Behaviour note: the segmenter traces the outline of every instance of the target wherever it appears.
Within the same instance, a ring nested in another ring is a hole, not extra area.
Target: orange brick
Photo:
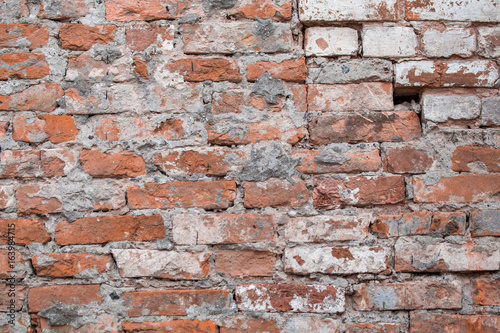
[[[277,323],[275,319],[269,319],[247,318],[227,318],[223,323],[220,329],[220,333],[243,333],[247,332],[258,333],[280,333]]]
[[[218,250],[215,254],[215,271],[224,276],[230,278],[272,278],[274,267],[276,260],[276,255],[270,252],[244,251]]]
[[[191,59],[182,59],[168,64],[168,69],[173,72],[177,72],[184,76],[185,81],[197,82],[210,81],[218,82],[221,81],[227,81],[237,83],[241,81],[242,79],[239,69],[235,61],[221,58],[203,59],[189,58]]]
[[[116,27],[112,25],[106,25],[90,27],[79,24],[63,24],[60,30],[59,37],[61,43],[61,47],[67,49],[72,50],[85,51],[90,49],[93,45],[98,44],[106,45],[114,40],[116,32]]]
[[[264,182],[245,182],[243,186],[244,188],[244,206],[248,208],[279,207],[279,206],[298,207],[302,206],[308,202],[309,194],[305,182],[301,181],[296,181],[294,185],[285,180],[271,179]]]
[[[28,309],[30,313],[37,313],[44,309],[45,309],[57,302],[69,305],[87,305],[95,301],[99,306],[102,301],[100,289],[100,285],[58,285],[56,286],[36,287],[29,289],[28,304]]]
[[[85,150],[80,153],[81,164],[84,171],[94,177],[136,177],[145,174],[145,163],[141,156],[128,152],[124,152],[111,155],[112,154],[107,154],[94,150]]]
[[[7,53],[0,55],[0,80],[6,80],[10,78],[19,79],[39,79],[43,78],[49,74],[49,67],[45,60],[45,56],[43,54],[29,53]]]
[[[10,237],[14,236],[13,240],[16,245],[28,245],[34,243],[39,243],[44,244],[50,241],[51,237],[46,230],[44,222],[39,220],[13,219],[0,219],[0,245],[7,245]],[[13,228],[15,235],[9,235],[8,230]]]
[[[156,332],[182,333],[186,332],[195,333],[218,333],[218,326],[212,321],[184,320],[172,320],[174,321],[152,322],[144,322],[138,323],[126,322],[122,322],[121,325],[125,333],[133,333]]]
[[[433,164],[434,158],[433,154],[421,149],[410,147],[383,147],[384,159],[384,170],[388,172],[400,174],[408,173],[415,174],[425,173]]]
[[[40,214],[57,213],[62,212],[62,202],[55,196],[48,195],[46,192],[51,192],[51,188],[32,185],[26,185],[18,188],[16,194],[18,213],[18,215]]]
[[[252,0],[243,6],[235,8],[230,12],[229,16],[239,19],[272,19],[278,21],[288,21],[291,19],[292,9],[292,2],[285,2],[280,6],[270,0]]]
[[[5,151],[1,153],[0,174],[0,178],[23,178],[46,177],[64,176],[66,167],[76,166],[76,160],[74,154],[70,150],[62,149],[52,149],[50,150],[31,150]]]
[[[88,14],[90,10],[94,8],[94,4],[92,2],[90,3],[84,0],[53,0],[49,1],[43,1],[40,7],[40,10],[37,17],[44,19],[60,20],[64,20],[74,18],[82,17]]]
[[[447,314],[416,312],[410,312],[410,321],[411,333],[431,332],[462,333],[496,333],[500,331],[500,317],[497,315],[469,315]]]
[[[248,65],[247,72],[247,77],[248,81],[255,81],[261,76],[265,73],[268,72],[272,78],[279,79],[284,81],[297,82],[301,82],[305,81],[307,74],[307,68],[305,62],[305,58],[301,58],[296,60],[285,60],[280,63],[272,62],[265,62],[261,61],[254,64]]]
[[[16,251],[8,250],[0,250],[0,279],[8,279],[14,276],[18,278],[23,278],[26,274],[24,267],[24,262],[21,253]]]
[[[13,127],[13,139],[19,141],[31,143],[41,143],[47,141],[54,143],[60,143],[74,140],[78,134],[78,130],[75,125],[73,117],[66,115],[42,115],[38,116],[23,114],[14,116]]]
[[[453,170],[459,172],[470,172],[471,170],[469,163],[475,164],[473,163],[479,164],[478,168],[483,169],[484,165],[486,172],[500,172],[500,149],[485,148],[479,147],[473,147],[468,146],[464,147],[457,147],[453,154],[452,159],[453,166],[452,167]]]
[[[88,270],[93,270],[97,273],[102,274],[106,270],[106,266],[109,261],[109,256],[103,255],[93,255],[86,253],[56,253],[54,254],[48,254],[33,256],[32,261],[36,275],[57,278],[70,277],[74,277]]]
[[[481,280],[477,280],[472,282],[473,298],[474,303],[479,305],[483,305],[500,306],[500,280],[493,281]]]
[[[0,111],[37,111],[50,112],[55,110],[57,106],[57,100],[61,98],[64,94],[64,93],[60,85],[56,84],[41,84],[32,86],[21,92],[6,96],[0,96]]]
[[[29,24],[10,24],[0,23],[0,48],[14,48],[27,47],[31,50],[41,47],[47,44],[48,40],[48,29],[39,25]]]

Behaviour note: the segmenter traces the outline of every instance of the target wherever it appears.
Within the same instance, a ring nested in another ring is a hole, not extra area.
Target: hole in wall
[[[393,92],[393,101],[395,110],[412,110],[420,114],[421,105],[420,107],[421,91],[415,89],[409,88],[395,88]]]

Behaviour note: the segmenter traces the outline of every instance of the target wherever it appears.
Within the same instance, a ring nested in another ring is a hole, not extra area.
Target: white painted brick
[[[417,51],[417,39],[413,29],[409,27],[368,27],[363,29],[362,39],[363,45],[363,55],[370,57],[411,57],[416,55]]]
[[[349,28],[316,27],[315,27],[313,28],[307,28],[305,36],[305,50],[307,56],[327,56],[350,55],[356,55],[358,48],[358,34],[356,30]]]
[[[500,27],[480,27],[477,29],[478,33],[478,54],[485,57],[492,58],[496,58],[500,57]]]
[[[452,55],[457,55],[465,57],[471,56],[475,50],[476,46],[476,41],[475,34],[473,29],[457,28],[449,28],[444,30],[432,29],[424,29],[422,32],[422,48],[426,56],[431,57],[449,57]]]
[[[393,21],[397,19],[397,12],[396,8],[397,0],[372,0],[368,1],[364,0],[300,0],[299,5],[299,14],[300,20],[304,22],[325,21],[372,21],[376,20]]]
[[[455,120],[474,119],[480,116],[481,104],[479,97],[473,96],[459,96],[431,95],[427,94],[423,96],[422,108],[424,119],[435,122],[444,122],[448,120]]]
[[[433,1],[411,0],[406,0],[406,18],[409,20],[431,20],[464,21],[487,22],[500,22],[500,5],[498,0],[439,0]]]

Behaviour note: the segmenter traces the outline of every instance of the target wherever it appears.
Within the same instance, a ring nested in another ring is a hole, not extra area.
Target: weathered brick
[[[348,142],[348,143],[392,141],[396,142],[413,140],[421,136],[421,129],[420,120],[417,114],[412,111],[400,111],[396,112],[373,112],[365,114],[346,114],[342,115],[328,114],[314,117],[310,124],[310,143],[313,145],[322,145],[332,143]]]
[[[105,255],[93,255],[86,253],[56,253],[33,256],[32,258],[32,262],[36,275],[40,276],[57,278],[72,277],[76,277],[97,276],[98,274],[102,274],[106,271],[106,267],[109,261],[109,256]]]
[[[223,176],[232,171],[238,170],[248,158],[245,152],[226,148],[216,147],[183,150],[168,150],[154,154],[154,163],[160,170],[169,175],[191,175],[199,173],[209,176]]]
[[[2,185],[4,186],[0,186],[0,209],[9,209],[14,207],[15,205],[16,199],[15,194],[16,190],[16,186],[14,185]]]
[[[359,216],[355,217],[351,216],[333,215],[330,216],[324,215],[318,216],[291,218],[285,226],[285,238],[290,242],[317,243],[338,241],[359,240],[368,237],[368,231],[369,219],[365,216]]]
[[[417,312],[410,312],[410,321],[411,333],[427,332],[444,333],[474,333],[478,332],[485,333],[495,333],[500,331],[500,318],[496,315],[470,315],[448,314]]]
[[[311,67],[308,68],[308,77],[305,83],[324,84],[338,84],[355,83],[371,81],[375,81],[392,82],[393,74],[393,65],[391,61],[380,59],[367,58],[369,59],[355,59],[324,62],[319,68]]]
[[[29,24],[10,24],[0,23],[0,48],[28,48],[31,50],[41,47],[47,44],[48,40],[48,29],[39,25]]]
[[[255,81],[265,73],[269,73],[272,78],[293,82],[304,82],[307,76],[307,68],[305,62],[305,58],[301,58],[297,59],[285,60],[279,63],[277,62],[259,61],[254,64],[249,64],[247,68],[247,77],[248,81]]]
[[[405,174],[403,173],[418,174],[425,173],[432,165],[434,161],[434,154],[423,149],[414,148],[410,146],[406,146],[402,147],[384,147],[382,148],[384,164],[384,170],[391,173]]]
[[[400,176],[369,176],[367,177],[347,177],[343,179],[325,178],[317,178],[314,180],[313,203],[315,208],[320,209],[330,209],[342,207],[350,205],[357,206],[392,204],[400,202],[405,199],[405,184],[404,177]]]
[[[378,147],[357,145],[337,144],[332,144],[321,150],[303,150],[295,151],[289,156],[294,159],[300,159],[301,163],[295,168],[301,172],[307,174],[342,173],[349,173],[371,171],[376,171],[380,169],[381,163]]]
[[[500,126],[500,98],[496,97],[490,97],[482,99],[481,114],[481,125],[488,126]]]
[[[142,250],[136,249],[113,249],[111,251],[119,269],[121,277],[150,277],[167,279],[172,280],[192,280],[207,279],[209,268],[209,253],[202,252],[198,253],[169,251]]]
[[[45,60],[45,56],[43,54],[31,53],[5,53],[0,56],[0,81],[11,79],[39,79],[43,78],[49,74],[49,67]]]
[[[425,93],[422,97],[422,107],[423,117],[425,120],[442,123],[451,120],[471,120],[479,117],[481,110],[481,104],[480,99],[476,96],[470,96],[458,95],[454,96],[430,94]]]
[[[61,98],[64,94],[62,88],[56,84],[38,84],[30,87],[21,92],[6,96],[0,96],[0,111],[37,111],[50,112],[55,110],[58,104],[57,100]],[[43,99],[39,97],[43,95]]]
[[[108,154],[95,150],[85,150],[80,153],[81,164],[84,171],[94,177],[136,177],[145,174],[145,163],[142,157],[130,152],[125,152],[113,154]]]
[[[223,250],[215,251],[215,272],[229,278],[272,278],[276,259],[276,255],[270,252],[254,251],[243,251]]]
[[[428,186],[422,178],[413,177],[413,182],[414,202],[420,202],[430,203],[437,202],[476,202],[497,201],[500,199],[496,195],[500,190],[500,175],[461,175],[447,178],[442,177],[437,181],[432,181]]]
[[[312,273],[316,273],[342,275],[349,275],[361,273],[386,273],[389,267],[390,250],[388,248],[363,246],[351,247],[333,247],[299,247],[287,248],[284,255],[285,263],[285,271],[289,273],[301,275],[308,275]]]
[[[188,24],[183,24],[183,31],[184,53],[189,54],[207,54],[216,53],[220,54],[251,53],[258,52],[267,53],[290,52],[292,45],[292,35],[289,25],[281,23],[274,23],[270,20],[252,22],[225,22],[224,25],[215,25],[211,23],[201,23],[192,25]]]
[[[297,127],[288,120],[284,120],[280,118],[271,119],[258,122],[246,123],[247,122],[225,121],[217,122],[216,124],[207,126],[208,140],[210,144],[227,146],[236,145],[244,145],[267,140],[280,140],[293,145],[297,143],[306,136],[306,129],[303,127]]]
[[[0,2],[0,19],[17,19],[21,17],[29,17],[29,9],[27,5],[27,0],[4,0]]]
[[[154,24],[150,25],[144,24],[138,24],[126,29],[126,39],[128,48],[133,51],[144,51],[153,44],[157,48],[165,51],[169,51],[173,50],[174,44],[174,27],[169,25],[158,25]]]
[[[200,112],[204,112],[204,105],[202,96],[203,94],[203,84],[195,83],[187,83],[183,84],[178,84],[173,87],[165,87],[160,84],[152,84],[147,87],[148,91],[146,105],[151,111],[162,112],[191,112],[195,113]],[[176,96],[176,98],[172,100],[172,96]]]
[[[297,181],[293,184],[286,180],[272,179],[263,182],[245,182],[243,186],[244,190],[244,207],[249,208],[278,207],[282,206],[299,207],[307,203],[309,196],[305,182],[301,181]]]
[[[493,87],[499,75],[498,71],[498,67],[495,63],[485,60],[450,60],[446,61],[434,60],[424,60],[420,61],[408,61],[395,64],[395,80],[396,86],[435,87]]]
[[[7,245],[10,237],[14,236],[13,242],[14,241],[16,245],[29,245],[35,243],[39,243],[44,244],[50,241],[51,237],[46,230],[44,222],[40,220],[14,219],[0,219],[0,245]],[[11,229],[11,233],[9,236],[9,229]],[[14,235],[12,235],[12,230],[14,231]]]
[[[343,326],[341,319],[321,318],[313,317],[311,316],[297,315],[295,316],[288,317],[285,323],[286,333],[314,332],[329,333],[340,333]]]
[[[453,55],[457,55],[463,57],[470,57],[476,51],[476,36],[474,30],[471,28],[453,28],[424,28],[421,33],[422,37],[421,44],[422,49],[426,56],[431,57],[449,57]]]
[[[406,213],[398,215],[392,215],[378,216],[370,228],[373,233],[380,237],[386,238],[413,235],[434,235],[443,236],[464,234],[466,226],[466,218],[465,213],[455,212],[457,213],[433,212],[415,212],[413,213]]]
[[[66,222],[62,222],[57,225],[55,232],[55,242],[60,245],[81,244],[101,244],[109,242],[122,241],[149,241],[163,239],[165,236],[165,229],[161,215],[153,215],[151,216],[112,216],[90,217],[79,219],[71,223]]]
[[[391,83],[368,82],[367,83],[338,85],[309,85],[307,97],[308,107],[309,112],[317,111],[330,112],[357,111],[385,111],[394,109],[393,99],[392,94],[393,92]]]
[[[374,283],[362,284],[354,286],[355,293],[353,298],[356,309],[361,311],[384,310],[404,310],[427,309],[462,309],[462,284],[458,281],[444,282],[440,280],[435,280],[425,279],[416,281],[401,283]]]
[[[406,332],[406,324],[394,323],[345,323],[345,332],[354,333],[401,333]]]
[[[209,244],[225,244],[267,242],[266,241],[274,242],[275,228],[275,221],[273,215],[259,214],[244,214],[240,215],[232,214],[206,215],[178,215],[174,215],[173,222],[172,232],[174,243],[184,245]]]
[[[74,140],[78,134],[78,130],[75,125],[73,117],[66,115],[41,115],[37,116],[28,114],[15,115],[13,122],[13,139],[19,141],[31,143],[40,143],[48,141],[55,144]]]
[[[90,49],[93,45],[98,44],[106,45],[114,40],[116,33],[116,27],[113,25],[105,25],[90,27],[79,24],[63,24],[60,30],[59,38],[61,42],[61,47],[70,50],[85,51]]]
[[[118,323],[116,319],[111,315],[104,313],[94,317],[92,322],[85,324],[81,327],[75,328],[71,325],[73,323],[70,319],[70,325],[54,326],[49,325],[50,321],[48,319],[38,316],[39,324],[36,329],[40,329],[42,332],[61,333],[74,333],[97,332],[102,332],[117,333],[121,331]]]
[[[277,104],[271,104],[267,103],[264,97],[257,95],[248,89],[232,89],[222,92],[214,92],[212,95],[212,112],[214,115],[230,113],[240,113],[264,111],[269,112],[278,112],[282,110],[283,106],[283,98],[277,98]]]
[[[412,27],[392,27],[374,26],[372,27],[365,27],[362,32],[363,50],[363,56],[368,57],[396,58],[403,57],[412,57],[416,55],[418,47],[416,35]]]
[[[453,164],[452,169],[459,172],[470,172],[472,167],[468,165],[480,164],[477,168],[485,169],[488,172],[500,172],[500,149],[496,149],[479,147],[467,146],[462,147],[457,147],[453,154],[452,159]],[[474,165],[472,168],[474,169]]]
[[[201,59],[190,58],[186,59],[181,59],[168,64],[168,69],[172,72],[177,72],[184,76],[184,80],[193,82],[214,81],[216,82],[221,81],[228,81],[236,83],[240,82],[242,78],[235,60],[229,60],[221,58]]]
[[[292,312],[336,313],[344,312],[345,306],[345,297],[343,289],[331,286],[315,285],[270,284],[238,284],[236,287],[236,302],[240,311]]]
[[[471,215],[471,233],[472,237],[491,236],[500,236],[500,210],[487,210],[483,211],[473,211]]]
[[[86,15],[95,8],[94,2],[88,2],[84,0],[43,0],[38,15],[39,18],[46,19],[59,20],[63,20],[82,17]]]
[[[193,320],[171,320],[173,321],[151,322],[121,322],[121,326],[125,333],[133,333],[156,332],[161,332],[180,333],[184,332],[197,333],[219,333],[217,324],[209,320],[205,321]]]
[[[108,0],[106,3],[106,20],[111,21],[129,22],[132,21],[149,21],[167,19],[174,19],[183,15],[189,8],[188,4],[175,1],[151,0],[146,1],[142,0]]]
[[[16,193],[18,215],[40,214],[57,213],[62,212],[62,201],[54,194],[53,196],[53,188],[49,186],[50,187],[31,185],[25,185],[19,187]]]
[[[22,278],[26,275],[25,265],[22,256],[19,252],[11,250],[0,250],[0,279],[10,279],[11,277]]]
[[[142,79],[146,81],[150,81],[151,79],[147,63],[141,59],[142,58],[138,56],[134,56],[133,59],[134,73],[136,74]]]
[[[24,150],[16,151],[8,150],[1,153],[0,164],[0,178],[28,178],[65,176],[70,170],[76,166],[76,158],[72,151],[64,149],[51,149],[49,150]]]
[[[500,306],[500,280],[489,281],[485,280],[477,280],[472,283],[473,296],[473,300],[475,304],[482,305],[487,305]]]
[[[45,309],[57,302],[68,305],[88,305],[95,302],[95,304],[100,305],[102,301],[100,285],[94,284],[95,285],[90,284],[88,285],[59,285],[40,287],[34,287],[30,288],[28,298],[28,309],[30,313],[37,313],[44,309]]]
[[[247,332],[258,333],[280,333],[277,323],[275,319],[244,318],[226,318],[220,328],[220,333],[243,333]]]
[[[283,1],[277,2],[270,0],[251,0],[247,1],[242,1],[237,3],[227,16],[239,19],[272,19],[276,21],[288,21],[291,19],[292,11],[292,1]]]
[[[198,181],[192,182],[173,182],[162,184],[150,183],[146,183],[143,190],[137,186],[129,187],[127,194],[130,209],[147,209],[158,208],[162,209],[171,208],[190,208],[197,207],[207,209],[224,209],[231,206],[236,197],[236,183],[233,181],[212,181],[208,182]]]
[[[484,242],[483,239],[468,240],[466,244],[454,244],[427,237],[421,237],[415,238],[403,237],[399,238],[395,246],[395,267],[397,271],[412,272],[452,272],[475,271],[494,271],[500,269],[500,244],[493,242]]]
[[[144,291],[128,292],[123,295],[125,305],[128,310],[128,317],[140,317],[145,315],[154,316],[186,316],[190,310],[204,309],[210,313],[219,314],[230,310],[233,305],[232,296],[229,290],[222,289],[216,290],[205,289],[203,290],[162,290]]]
[[[3,297],[0,298],[0,311],[5,312],[10,311],[9,305],[12,299],[15,301],[14,306],[14,311],[20,311],[23,306],[25,297],[29,289],[25,286],[17,283],[13,285],[9,284],[0,283],[0,293]],[[9,293],[14,293],[13,297],[8,297]],[[6,332],[12,332],[10,330]]]
[[[327,56],[356,55],[358,51],[358,34],[355,29],[347,28],[325,27],[312,27],[305,30],[305,51],[307,56]]]
[[[396,0],[376,0],[369,3],[362,0],[342,0],[338,1],[320,0],[300,0],[299,18],[303,22],[315,22],[350,21],[393,21],[397,19]]]
[[[477,27],[478,35],[478,54],[485,57],[490,58],[496,58],[500,57],[500,28],[496,27]]]
[[[432,2],[423,2],[419,0],[410,0],[406,2],[406,18],[409,20],[426,20],[437,21],[441,20],[454,21],[496,22],[500,22],[500,11],[497,2],[494,0],[480,0],[482,1],[470,0],[460,1],[452,0]]]

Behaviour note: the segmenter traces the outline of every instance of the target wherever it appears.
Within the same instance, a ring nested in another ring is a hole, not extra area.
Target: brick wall
[[[494,0],[29,0],[1,0],[0,13],[0,332],[221,332],[267,332],[500,333],[500,107],[498,60],[500,56],[500,4]]]

